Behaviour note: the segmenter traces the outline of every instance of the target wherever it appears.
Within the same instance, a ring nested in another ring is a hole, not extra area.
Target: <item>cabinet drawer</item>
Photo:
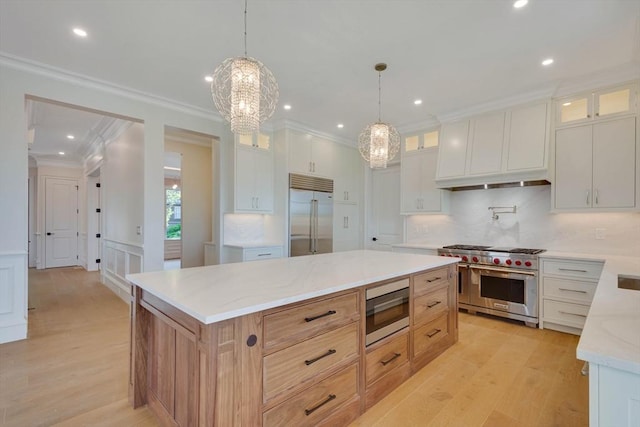
[[[554,275],[577,278],[585,278],[597,280],[599,279],[603,266],[603,262],[593,262],[562,260],[543,260],[543,274],[548,275]]]
[[[425,325],[415,329],[413,333],[414,351],[414,357],[430,349],[435,344],[447,336],[449,332],[448,313],[444,313],[443,315],[426,324]]]
[[[544,299],[543,305],[544,321],[547,322],[552,322],[560,324],[579,328],[583,328],[589,310],[588,306]]]
[[[544,298],[556,298],[567,299],[585,304],[590,304],[593,299],[597,284],[594,282],[588,282],[564,279],[552,277],[543,277]]]
[[[359,319],[357,299],[356,292],[307,304],[301,305],[275,313],[266,315],[264,319],[264,343],[266,349],[285,343],[294,343]]]
[[[263,370],[264,383],[263,388],[263,396],[265,402],[295,387],[310,381],[322,373],[328,370],[357,357],[360,344],[358,322],[354,322],[341,328],[331,331],[264,357]]]
[[[408,361],[408,334],[402,334],[402,335],[375,348],[366,355],[366,384],[368,385],[372,383],[382,376]]]
[[[443,313],[448,311],[449,307],[448,301],[449,291],[449,287],[443,287],[424,295],[414,298],[413,305],[414,325],[423,323],[434,319]]]
[[[264,413],[263,418],[264,426],[291,426],[316,425],[342,405],[358,393],[358,365],[354,364],[306,390],[302,391],[290,399]]]
[[[246,249],[244,251],[244,255],[243,257],[244,261],[251,261],[263,259],[282,258],[282,248],[277,246],[274,247],[266,247]]]
[[[432,291],[436,288],[448,285],[448,267],[443,268],[414,276],[414,289],[413,294],[417,295]]]

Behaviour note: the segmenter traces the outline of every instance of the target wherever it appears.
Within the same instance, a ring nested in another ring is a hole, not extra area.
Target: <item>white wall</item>
[[[550,213],[550,186],[533,186],[533,187],[493,189],[451,192],[450,215],[418,215],[406,217],[406,242],[424,242],[437,245],[454,244],[458,243],[539,248],[550,250],[640,256],[640,213],[627,212],[615,213]],[[517,214],[500,214],[497,221],[492,220],[488,206],[512,206],[517,205]],[[594,237],[596,228],[604,229],[605,239],[599,240]]]
[[[110,85],[77,75],[67,74],[59,70],[30,63],[25,63],[6,57],[0,57],[0,150],[0,210],[3,214],[4,231],[0,244],[0,272],[6,266],[11,273],[0,277],[0,298],[11,296],[11,304],[4,304],[0,312],[0,342],[24,338],[27,332],[27,267],[28,193],[27,189],[28,157],[26,138],[25,96],[44,98],[112,114],[136,119],[144,123],[144,139],[143,192],[140,197],[144,202],[144,264],[140,267],[146,271],[162,269],[163,262],[163,228],[164,220],[163,163],[164,127],[169,126],[220,137],[222,146],[231,145],[232,138],[227,126],[221,122],[215,120],[211,111],[200,110],[141,93]],[[223,187],[228,184],[223,173],[223,181],[219,183]]]

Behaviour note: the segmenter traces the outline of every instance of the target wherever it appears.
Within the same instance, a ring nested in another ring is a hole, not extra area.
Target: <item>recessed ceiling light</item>
[[[416,99],[414,102],[415,105],[420,105],[422,104],[422,100],[420,99]]]
[[[543,66],[547,66],[551,65],[554,61],[552,58],[548,58],[544,60],[543,59],[542,64]]]
[[[286,104],[282,107],[286,110],[291,110],[292,106],[288,104]]]
[[[210,75],[208,75],[204,77],[205,81],[209,83],[213,82],[213,77]]]
[[[64,151],[61,151],[57,153],[62,156],[66,154],[65,153]]]
[[[75,136],[71,134],[69,134],[65,137],[67,137],[67,139],[71,140],[75,139]]]
[[[344,124],[340,123],[338,125],[337,123],[337,128],[341,128],[340,129],[344,128]]]
[[[73,32],[76,36],[83,37],[87,37],[88,34],[84,29],[75,27],[77,28],[73,28]]]
[[[513,7],[516,8],[521,8],[528,4],[528,0],[518,0],[514,2]]]
[[[571,102],[567,102],[562,104],[564,106],[570,106],[571,104]]]

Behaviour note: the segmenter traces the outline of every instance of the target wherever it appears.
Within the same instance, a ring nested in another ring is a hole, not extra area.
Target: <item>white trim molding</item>
[[[125,275],[139,273],[143,271],[143,256],[144,252],[141,246],[133,244],[129,244],[112,240],[105,240],[103,243],[103,258],[101,261],[102,283],[110,289],[125,302],[130,303],[131,290],[131,286]]]
[[[27,276],[28,254],[26,251],[19,251],[11,252],[5,251],[0,254],[0,344],[27,338]]]

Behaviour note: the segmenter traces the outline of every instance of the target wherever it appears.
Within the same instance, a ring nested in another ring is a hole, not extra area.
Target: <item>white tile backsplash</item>
[[[640,256],[640,213],[632,212],[606,213],[550,213],[550,185],[496,189],[451,192],[450,215],[420,215],[408,216],[406,222],[407,242],[412,243],[420,242],[440,244],[453,244],[458,243],[539,248],[550,250],[621,255]],[[512,206],[517,205],[517,214],[499,214],[499,220],[493,220],[489,206]],[[596,239],[596,229],[601,229],[605,239]]]
[[[224,214],[224,244],[254,244],[263,242],[265,239],[264,215],[248,214]]]

